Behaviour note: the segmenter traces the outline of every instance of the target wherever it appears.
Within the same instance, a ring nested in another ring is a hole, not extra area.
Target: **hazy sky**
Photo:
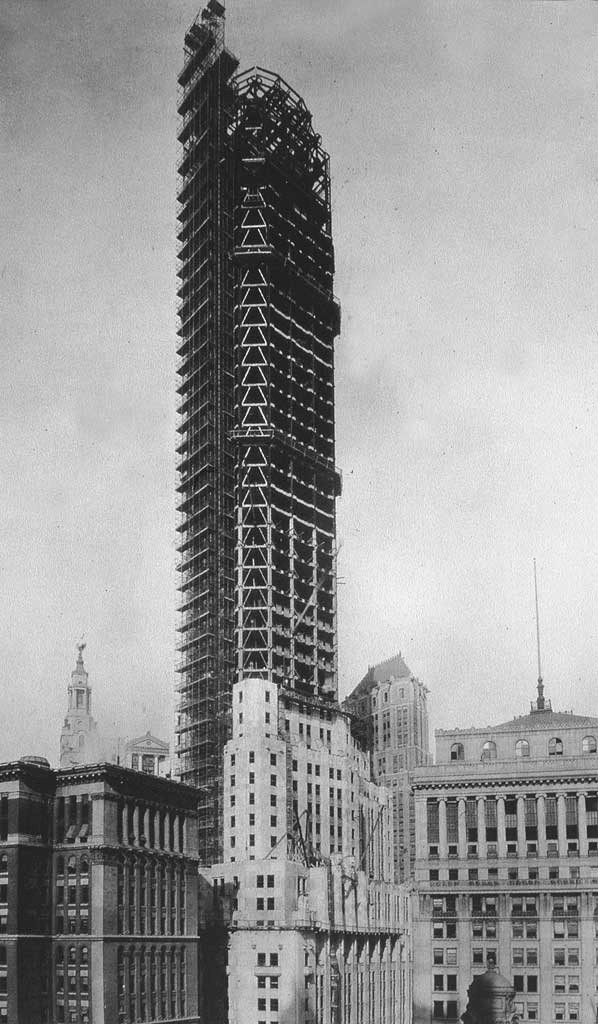
[[[371,664],[398,651],[428,686],[435,725],[486,725],[526,711],[536,678],[532,558],[538,558],[545,683],[555,705],[598,714],[597,393],[598,373],[596,44],[598,5],[590,0],[319,0],[229,0],[226,38],[245,69],[255,63],[280,73],[304,96],[331,157],[338,294],[344,322],[337,348],[337,443],[345,490],[338,505],[340,689],[344,695]],[[104,726],[128,734],[170,732],[174,672],[174,552],[176,75],[182,63],[182,35],[199,10],[190,0],[3,0],[0,9],[2,305],[1,386],[0,677],[3,699],[2,760],[34,752],[56,759],[76,641],[84,632],[97,717]]]

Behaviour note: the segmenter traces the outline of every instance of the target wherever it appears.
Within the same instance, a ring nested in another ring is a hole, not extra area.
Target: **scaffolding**
[[[340,328],[340,310],[333,293],[334,256],[331,233],[329,162],[304,101],[278,76],[257,67],[236,76],[238,61],[224,46],[224,7],[212,0],[185,37],[185,64],[180,76],[179,257],[178,433],[179,676],[176,732],[180,777],[199,788],[200,855],[207,864],[220,858],[222,835],[222,751],[229,734],[231,686],[235,678],[258,673],[307,693],[334,696],[336,692],[336,545],[335,502],[341,488],[334,452],[334,343]]]

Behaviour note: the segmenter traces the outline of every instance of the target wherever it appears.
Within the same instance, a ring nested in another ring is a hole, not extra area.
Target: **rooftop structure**
[[[176,749],[179,777],[200,789],[200,854],[207,863],[222,856],[222,751],[227,738],[232,683],[246,674],[260,674],[310,693],[336,695],[335,499],[341,490],[334,449],[334,341],[339,329],[339,308],[332,291],[334,260],[331,232],[329,163],[304,102],[279,76],[258,68],[237,75],[238,61],[224,45],[224,7],[212,0],[185,36],[185,64],[180,76],[179,292],[178,529],[180,612]]]

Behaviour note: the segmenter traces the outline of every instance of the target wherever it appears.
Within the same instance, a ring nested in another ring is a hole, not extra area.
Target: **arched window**
[[[76,857],[72,856],[68,858],[68,862],[67,867],[68,875],[72,877],[76,875]]]
[[[590,754],[596,753],[597,749],[597,744],[595,736],[586,736],[583,740],[582,745],[582,749],[583,753]]]
[[[483,744],[481,756],[481,760],[495,760],[497,757],[497,751],[496,744],[492,741],[488,740]]]
[[[548,752],[549,756],[562,755],[563,753],[563,744],[561,739],[554,737],[549,740],[548,747]]]
[[[81,876],[88,875],[89,869],[89,863],[87,859],[83,858],[80,863],[80,872]]]
[[[56,860],[56,872],[58,876],[64,875],[64,857],[58,856]]]
[[[77,950],[75,946],[70,946],[68,952],[68,960],[69,964],[77,964]]]
[[[80,950],[80,961],[81,965],[87,965],[89,961],[89,952],[87,946],[82,946]],[[120,954],[120,949],[119,952]]]
[[[6,874],[8,871],[8,859],[6,854],[2,854],[0,857],[0,874]]]
[[[515,752],[516,756],[522,758],[530,756],[530,750],[528,741],[524,739],[521,739],[516,742],[515,747]]]
[[[456,743],[451,746],[450,757],[451,761],[464,761],[464,746],[460,743]]]

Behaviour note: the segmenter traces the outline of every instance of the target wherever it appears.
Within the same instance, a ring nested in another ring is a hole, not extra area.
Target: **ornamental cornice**
[[[412,781],[413,792],[419,793],[431,791],[441,791],[447,796],[451,796],[455,790],[474,791],[481,797],[488,790],[494,790],[501,789],[510,791],[514,789],[525,790],[536,789],[544,787],[553,791],[560,788],[564,790],[576,785],[580,785],[587,788],[598,789],[598,776],[595,772],[579,773],[565,776],[557,771],[553,773],[545,773],[535,776],[509,776],[491,779],[486,777],[463,780],[452,778],[439,778],[434,781]]]

